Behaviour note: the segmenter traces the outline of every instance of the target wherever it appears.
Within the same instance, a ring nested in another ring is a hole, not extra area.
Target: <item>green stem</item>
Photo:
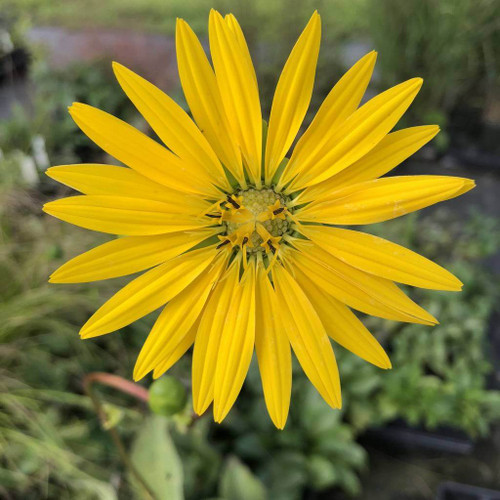
[[[93,390],[92,385],[98,383],[117,389],[122,392],[126,393],[142,401],[147,401],[149,397],[147,390],[140,386],[121,377],[100,372],[95,372],[84,376],[83,383],[84,390],[90,399],[101,423],[102,427],[108,431],[117,449],[121,459],[126,467],[145,491],[148,499],[155,500],[157,499],[143,478],[132,463],[117,430],[113,427],[106,429],[107,416],[99,398]]]

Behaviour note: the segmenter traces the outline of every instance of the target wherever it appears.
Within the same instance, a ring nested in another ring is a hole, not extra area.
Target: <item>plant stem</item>
[[[113,441],[124,464],[142,487],[144,489],[148,499],[156,500],[156,496],[132,463],[128,455],[124,445],[117,431],[114,427],[106,428],[107,416],[99,398],[93,390],[92,385],[98,383],[112,387],[130,395],[142,401],[147,401],[149,396],[147,390],[140,386],[121,377],[101,372],[95,372],[84,376],[83,383],[84,390],[90,399],[97,414],[103,428],[109,432]]]
[[[95,382],[117,389],[122,392],[130,395],[142,401],[147,402],[149,398],[148,390],[135,383],[118,376],[102,372],[94,372],[85,376],[84,381],[84,385],[90,385]]]

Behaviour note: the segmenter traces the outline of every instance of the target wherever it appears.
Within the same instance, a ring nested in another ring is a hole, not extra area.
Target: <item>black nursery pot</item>
[[[26,74],[29,64],[29,54],[24,48],[17,48],[10,53],[0,57],[0,83],[16,77],[21,77]]]
[[[475,486],[452,482],[444,482],[439,486],[436,498],[436,500],[500,500],[500,491],[496,490],[492,490]]]
[[[462,431],[449,427],[444,426],[432,431],[417,427],[411,427],[402,420],[396,420],[380,428],[368,429],[359,440],[365,445],[382,449],[389,452],[407,454],[435,453],[440,455],[446,453],[457,455],[468,455],[472,453],[474,446],[474,442]]]

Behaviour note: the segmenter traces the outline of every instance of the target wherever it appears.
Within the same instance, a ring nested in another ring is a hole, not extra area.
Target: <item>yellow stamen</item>
[[[261,237],[263,241],[261,244],[262,247],[265,248],[266,252],[270,252],[275,253],[279,247],[278,243],[282,238],[279,236],[272,236],[265,228],[262,224],[258,223],[256,225],[256,231]]]

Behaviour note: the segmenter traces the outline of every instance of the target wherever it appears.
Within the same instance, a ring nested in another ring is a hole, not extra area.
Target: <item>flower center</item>
[[[217,218],[225,230],[219,237],[221,241],[220,247],[229,244],[233,247],[239,247],[250,254],[260,252],[270,252],[274,254],[278,248],[282,238],[290,229],[290,221],[286,219],[289,214],[286,205],[287,199],[270,188],[257,189],[250,188],[227,196],[226,200],[222,200],[215,205],[212,212],[206,215],[210,217]]]
[[[273,212],[285,206],[283,197],[269,188],[259,190],[251,188],[247,190],[239,192],[237,196],[241,199],[243,206],[252,214],[254,225],[252,232],[245,228],[248,233],[248,252],[253,253],[265,250],[265,246],[262,246],[265,241],[266,234],[261,229],[259,232],[259,224],[274,238],[280,239],[282,235],[286,233],[290,223],[285,218],[284,210],[275,215]],[[242,224],[227,222],[227,231],[228,235],[235,234],[241,229]],[[275,217],[270,217],[272,213]],[[282,212],[283,216],[279,217]]]

